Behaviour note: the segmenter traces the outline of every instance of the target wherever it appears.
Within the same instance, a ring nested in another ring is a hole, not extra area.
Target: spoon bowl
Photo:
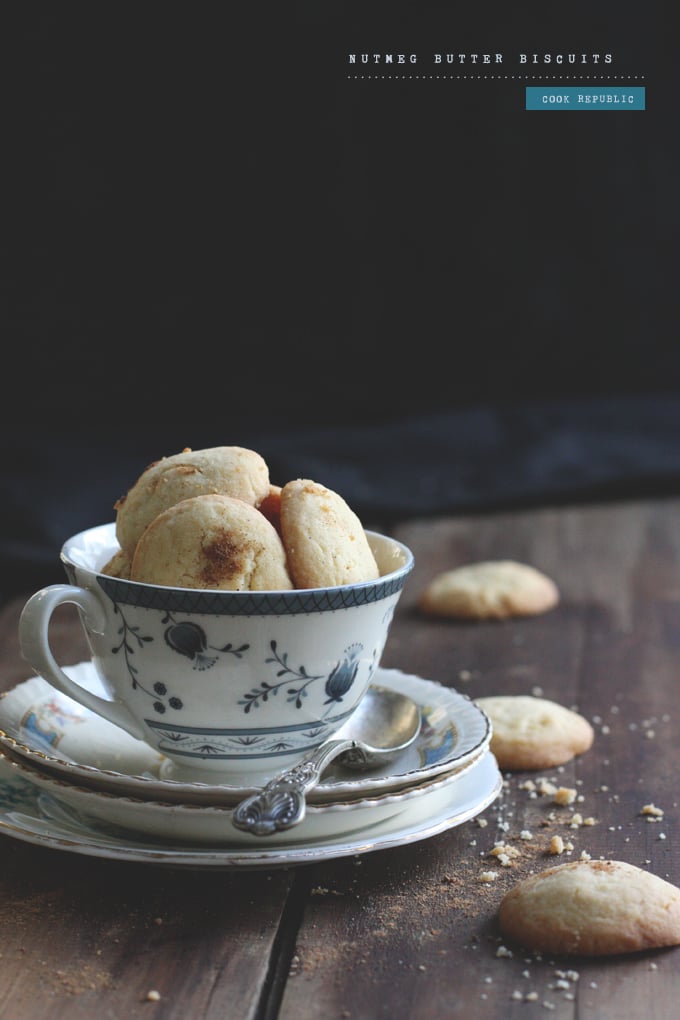
[[[421,714],[418,705],[409,697],[396,691],[371,685],[350,718],[333,737],[322,744],[314,753],[292,768],[281,773],[268,782],[263,789],[240,802],[233,811],[232,820],[236,828],[262,836],[290,828],[302,821],[305,815],[307,793],[316,786],[329,764],[335,760],[347,768],[362,770],[376,768],[395,758],[415,741],[421,729]]]

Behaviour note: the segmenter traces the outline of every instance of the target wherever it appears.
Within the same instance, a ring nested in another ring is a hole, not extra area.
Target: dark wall
[[[10,89],[4,98],[7,233],[5,350],[12,352],[4,379],[21,408],[5,401],[1,410],[8,463],[3,503],[11,528],[28,531],[20,555],[39,559],[66,532],[99,520],[146,462],[189,445],[256,444],[272,461],[277,478],[315,472],[369,512],[406,514],[602,492],[598,485],[674,487],[680,369],[676,328],[677,133],[672,126],[670,31],[658,3],[477,3],[312,1],[298,4],[253,4],[236,17],[228,5],[51,5],[18,14],[4,33],[10,44]],[[647,86],[646,112],[527,113],[517,52],[613,53],[611,73]],[[431,52],[504,52],[506,80],[350,80],[349,52],[419,52],[423,75]]]
[[[80,407],[97,408],[107,424],[154,417],[234,421],[236,416],[339,419],[354,415],[377,417],[397,405],[423,411],[494,398],[676,387],[679,380],[673,311],[673,257],[678,225],[675,139],[663,90],[664,27],[655,4],[475,4],[382,2],[254,5],[249,19],[171,5],[52,5],[16,27],[6,160],[13,182],[11,205],[18,222],[11,249],[9,332],[29,410],[73,415]],[[418,73],[435,69],[425,58],[435,50],[467,51],[503,50],[505,74],[528,70],[510,59],[517,51],[613,52],[612,73],[646,73],[649,102],[644,114],[528,114],[523,107],[524,82],[348,82],[348,52],[419,52]]]

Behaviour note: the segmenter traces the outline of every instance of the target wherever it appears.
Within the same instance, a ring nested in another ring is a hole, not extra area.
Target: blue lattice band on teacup
[[[201,591],[193,589],[180,589],[140,584],[103,575],[96,576],[98,583],[111,600],[118,604],[165,611],[215,615],[248,616],[267,614],[288,615],[316,613],[344,609],[379,602],[402,590],[410,570],[406,569],[375,582],[324,589],[296,590],[281,592],[255,592]],[[77,583],[75,576],[69,578],[72,583]]]

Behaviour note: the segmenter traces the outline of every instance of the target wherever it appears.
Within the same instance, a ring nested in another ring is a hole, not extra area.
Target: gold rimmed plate
[[[186,804],[233,805],[254,791],[254,787],[244,787],[186,778],[164,777],[165,759],[150,748],[53,689],[43,678],[34,676],[0,697],[0,748],[24,758],[37,770],[80,786],[136,798]],[[422,726],[417,741],[393,762],[367,773],[358,774],[333,765],[307,799],[311,805],[365,798],[406,789],[459,768],[488,750],[492,731],[488,717],[469,697],[435,682],[394,669],[377,669],[373,685],[393,689],[412,697],[421,710]],[[82,662],[64,669],[101,696],[105,693],[91,662]]]
[[[493,754],[488,750],[466,768],[455,782],[433,781],[430,789],[411,799],[404,810],[357,829],[278,845],[250,836],[250,844],[191,840],[182,827],[180,841],[168,833],[163,839],[115,824],[110,815],[103,821],[57,798],[23,776],[0,753],[0,834],[25,842],[82,855],[170,867],[226,870],[243,869],[267,869],[307,864],[409,844],[435,836],[474,818],[495,802],[502,789],[502,778]],[[195,807],[203,817],[217,818],[218,809]],[[112,796],[112,802],[121,802],[127,798]]]

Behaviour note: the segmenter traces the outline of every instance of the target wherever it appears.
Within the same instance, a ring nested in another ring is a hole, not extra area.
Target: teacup
[[[31,667],[55,688],[154,748],[168,759],[168,777],[220,773],[220,782],[257,783],[303,759],[347,721],[364,695],[379,664],[399,597],[414,563],[410,549],[390,537],[369,531],[365,532],[381,571],[378,580],[338,587],[268,592],[202,590],[145,584],[102,574],[101,569],[117,549],[114,523],[83,531],[64,542],[60,557],[70,584],[50,584],[27,599],[18,628],[22,652]],[[96,670],[110,699],[100,697],[69,678],[53,657],[49,639],[50,617],[65,602],[77,606]]]

